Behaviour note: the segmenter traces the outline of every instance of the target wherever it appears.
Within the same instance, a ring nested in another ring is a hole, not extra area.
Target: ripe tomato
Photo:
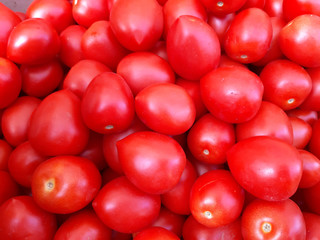
[[[316,0],[283,0],[282,6],[283,10],[283,14],[286,20],[290,21],[296,17],[297,17],[304,14],[309,14],[320,15],[320,2]]]
[[[19,195],[20,193],[18,184],[17,184],[9,173],[3,170],[0,170],[0,179],[2,186],[0,189],[0,206],[7,200],[12,197]],[[2,230],[0,224],[0,237],[1,235]]]
[[[320,235],[320,230],[318,226],[319,226],[320,222],[320,217],[319,215],[307,212],[303,212],[303,214],[306,226],[306,239],[317,239]]]
[[[41,163],[36,169],[33,174],[31,186],[33,197],[36,203],[44,209],[50,212],[63,214],[70,213],[80,210],[90,203],[97,194],[101,185],[101,176],[95,165],[89,160],[81,157],[73,156],[57,156],[49,159]]]
[[[309,188],[315,185],[319,182],[320,182],[320,160],[315,156],[311,153],[305,150],[301,149],[298,151],[303,162],[303,171],[301,180],[299,184],[299,188]]]
[[[283,13],[283,0],[266,0],[265,2],[264,11],[271,17],[275,17],[284,18]]]
[[[311,138],[312,134],[312,128],[308,123],[303,120],[296,117],[289,117],[289,119],[291,123],[293,131],[293,146],[297,148],[302,149],[306,147]]]
[[[233,13],[231,13],[224,15],[217,15],[210,13],[209,12],[208,20],[208,24],[214,29],[218,36],[221,47],[223,47],[223,44],[226,32],[234,18],[236,14],[232,12]]]
[[[0,170],[8,170],[8,161],[10,156],[13,149],[11,145],[9,145],[9,143],[2,139],[0,139]]]
[[[316,111],[310,110],[304,110],[299,108],[295,108],[297,109],[294,109],[287,111],[286,112],[289,117],[296,117],[303,120],[309,124],[311,126],[312,126],[314,122],[318,119],[318,115]]]
[[[320,119],[319,119],[315,121],[312,126],[312,135],[308,145],[308,150],[312,153],[317,157],[320,158],[320,143],[319,139],[320,135]]]
[[[312,81],[312,89],[310,93],[302,103],[299,107],[302,109],[307,110],[320,111],[320,67],[316,68],[311,68],[307,69],[307,71]]]
[[[237,11],[245,4],[247,0],[222,0],[224,1],[216,0],[213,1],[209,0],[201,0],[202,4],[211,12],[216,15],[225,15],[231,13],[233,13]]]
[[[151,227],[144,229],[140,232],[133,238],[136,240],[147,240],[151,239],[156,240],[164,240],[162,239],[170,240],[179,240],[179,237],[172,232],[164,228],[160,227]]]
[[[302,192],[303,194],[303,198],[306,204],[308,210],[311,212],[319,215],[320,213],[320,207],[318,203],[319,203],[320,199],[320,182],[317,183],[311,187],[305,189],[304,188]]]

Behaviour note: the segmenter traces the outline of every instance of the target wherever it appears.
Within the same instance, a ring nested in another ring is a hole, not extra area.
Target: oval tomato
[[[319,1],[315,0],[283,0],[282,5],[283,10],[283,14],[286,20],[289,21],[301,15],[305,14],[309,14],[320,15],[320,5]]]
[[[0,206],[7,200],[11,198],[20,194],[19,187],[18,185],[9,173],[3,170],[0,170],[0,180],[2,184],[2,186],[0,189]],[[2,230],[0,226],[0,228],[0,237]],[[0,218],[1,220],[1,216]],[[0,225],[1,227],[1,223]]]
[[[208,10],[216,15],[227,15],[225,14],[233,13],[237,11],[245,4],[247,0],[222,0],[224,1],[218,0],[213,0],[215,1],[209,0],[201,0],[202,3]]]
[[[8,161],[10,156],[13,149],[11,145],[4,140],[2,139],[0,139],[0,170],[8,170]]]
[[[136,235],[134,239],[137,240],[147,240],[151,239],[156,240],[160,240],[164,239],[169,240],[179,240],[179,237],[170,231],[164,228],[160,227],[151,227],[144,229]]]
[[[293,131],[293,146],[299,149],[302,149],[306,147],[310,140],[312,135],[312,128],[308,123],[303,120],[296,117],[289,117],[289,119],[291,123]]]
[[[318,227],[320,223],[320,217],[319,215],[307,212],[303,212],[303,214],[306,226],[306,239],[317,239],[320,234],[320,230]]]
[[[301,180],[299,184],[299,188],[309,188],[315,185],[319,182],[320,182],[320,160],[315,156],[311,153],[305,150],[301,149],[298,151],[303,162],[303,171]]]
[[[310,93],[302,103],[299,107],[304,110],[307,110],[320,111],[320,67],[316,68],[311,68],[307,69],[307,71],[312,81],[312,88]]]

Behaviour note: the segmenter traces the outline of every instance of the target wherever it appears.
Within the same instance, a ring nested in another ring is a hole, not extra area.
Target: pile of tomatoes
[[[0,2],[0,240],[30,239],[35,240],[89,239],[136,240],[178,239],[195,240],[320,239],[320,226],[320,2],[315,0],[34,0],[25,13],[14,12]]]

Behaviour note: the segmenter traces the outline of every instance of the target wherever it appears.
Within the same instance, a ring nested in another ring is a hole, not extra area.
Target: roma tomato
[[[299,149],[302,149],[306,147],[310,140],[312,135],[312,128],[308,123],[303,120],[296,117],[289,117],[289,119],[291,123],[293,131],[293,146]]]
[[[319,235],[320,237],[320,230],[318,226],[319,226],[320,222],[320,217],[319,215],[307,212],[303,212],[303,214],[306,226],[306,240],[317,239]]]
[[[314,122],[318,119],[318,113],[316,111],[310,110],[303,110],[299,108],[295,108],[297,109],[294,109],[287,111],[286,112],[289,117],[296,117],[303,120],[309,124],[311,126],[312,126]]]
[[[160,240],[164,239],[169,240],[179,240],[179,237],[172,232],[164,228],[160,227],[151,227],[144,229],[140,232],[133,238],[136,240],[147,240],[151,239],[156,240]]]
[[[129,87],[123,78],[118,74],[111,72],[106,72],[99,75],[92,80],[88,86],[83,96],[81,103],[81,111],[82,117],[85,123],[91,130],[104,134],[120,132],[128,128],[132,122],[134,117],[134,100],[133,95]]]
[[[256,136],[238,142],[228,151],[227,156],[228,165],[232,174],[239,184],[247,191],[256,197],[270,201],[279,201],[287,199],[295,193],[301,180],[303,169],[302,161],[298,152],[293,146],[281,140],[267,136]]]
[[[205,105],[211,114],[220,120],[231,123],[238,123],[247,121],[253,118],[257,113],[261,105],[264,87],[259,77],[248,69],[241,67],[220,67],[205,75],[200,81],[200,89],[202,98]]]
[[[204,75],[218,66],[220,55],[220,44],[217,35],[211,26],[199,18],[187,15],[182,15],[172,25],[168,32],[167,41],[167,50],[169,62],[176,73],[183,78],[189,80],[199,80]],[[185,50],[189,48],[189,52]]]
[[[247,0],[222,0],[224,1],[216,0],[213,1],[209,0],[201,0],[202,4],[211,12],[214,14],[219,15],[225,15],[231,13],[233,13],[237,11],[245,4]]]
[[[320,158],[320,143],[319,139],[320,135],[320,119],[319,119],[315,121],[312,126],[312,135],[308,145],[308,150],[312,153],[317,157]]]
[[[275,17],[284,18],[283,9],[283,0],[266,0],[265,2],[264,11],[271,17]]]
[[[318,158],[308,151],[301,149],[298,151],[303,162],[303,171],[301,180],[299,184],[299,188],[309,188],[315,185],[319,182],[320,182],[320,161]]]
[[[0,206],[7,200],[12,197],[16,196],[20,194],[19,187],[18,185],[12,177],[7,171],[1,170],[0,171],[0,179],[2,186],[0,189]],[[1,235],[2,230],[1,227],[1,223],[0,225],[0,237]],[[0,218],[1,220],[1,216]]]
[[[299,16],[305,14],[312,14],[320,16],[320,2],[316,0],[283,0],[282,6],[283,10],[283,14],[286,20],[290,21]]]
[[[40,104],[34,112],[30,120],[28,135],[29,140],[33,148],[41,154],[47,156],[65,155],[67,154],[74,155],[81,153],[87,144],[89,136],[89,130],[85,125],[81,117],[80,106],[80,99],[68,89],[55,92],[47,96]]]
[[[200,176],[193,185],[190,195],[190,207],[192,215],[199,223],[207,227],[217,227],[231,223],[240,217],[243,206],[245,197],[243,188],[238,184],[229,171],[225,170],[212,170]]]
[[[233,13],[231,13],[224,15],[217,15],[209,13],[208,20],[208,24],[214,29],[218,36],[221,47],[223,47],[223,43],[225,36],[226,33],[228,29],[236,14],[232,12]]]
[[[102,221],[105,224],[110,228],[123,233],[134,233],[143,229],[150,225],[159,215],[161,204],[160,195],[149,194],[142,191],[135,187],[127,178],[123,176],[115,179],[106,184],[99,192],[95,199],[93,200],[92,205],[97,215]]]
[[[308,210],[313,213],[320,215],[320,207],[318,203],[319,203],[320,199],[320,182],[317,183],[311,187],[302,190],[303,197],[303,201],[304,200]]]
[[[133,184],[143,191],[153,194],[165,193],[171,189],[178,183],[186,164],[186,157],[182,148],[177,141],[166,135],[149,131],[144,131],[142,132],[137,132],[133,133],[121,140],[117,142],[118,155],[124,173]]]
[[[33,174],[31,186],[32,194],[35,201],[40,207],[50,212],[64,214],[75,212],[83,208],[90,203],[97,194],[101,185],[101,176],[98,169],[96,167],[90,160],[80,157],[74,156],[57,156],[49,159],[41,163],[36,169]]]
[[[299,107],[304,110],[307,110],[320,111],[320,67],[316,67],[318,68],[311,68],[307,69],[307,71],[312,81],[312,88],[310,93],[302,103]]]
[[[191,97],[184,88],[181,87],[172,83],[157,83],[159,84],[154,84],[145,88],[136,95],[135,100],[135,110],[137,115],[144,124],[151,129],[157,132],[169,135],[178,135],[184,133],[191,127],[195,120],[196,115],[196,111],[194,103]]]
[[[9,143],[2,139],[0,139],[0,170],[8,170],[8,161],[10,156],[13,149],[11,145]]]

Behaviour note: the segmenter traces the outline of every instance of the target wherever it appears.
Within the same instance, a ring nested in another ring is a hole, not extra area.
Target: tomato
[[[218,67],[242,67],[248,69],[247,65],[241,63],[232,59],[224,53],[223,53],[220,58],[219,65]]]
[[[320,158],[320,143],[319,139],[320,133],[320,119],[314,122],[312,126],[312,135],[308,145],[308,150],[312,153],[317,157]]]
[[[148,193],[155,194],[165,193],[174,187],[178,183],[186,164],[186,156],[181,146],[173,139],[166,135],[150,131],[142,131],[133,133],[121,140],[117,142],[117,147],[119,159],[124,173],[132,183],[140,189]]]
[[[17,99],[18,95],[20,94],[22,82],[21,78],[21,74],[18,68],[14,63],[9,60],[5,58],[0,57],[0,109],[4,108],[8,106]]]
[[[293,128],[289,118],[286,114],[281,108],[274,104],[270,102],[266,101],[262,101],[261,105],[256,115],[250,120],[243,123],[236,124],[236,134],[237,142],[254,136],[269,136],[277,138],[286,142],[289,144],[292,144],[294,139],[293,134]]]
[[[320,16],[309,14],[305,14],[297,17],[292,20],[284,26],[280,32],[279,39],[280,47],[285,56],[292,61],[305,67],[320,67],[320,60],[318,57],[320,53],[320,36],[317,34],[320,30]],[[296,50],[299,49],[299,51]]]
[[[318,115],[316,111],[310,110],[303,110],[299,108],[295,108],[297,109],[291,109],[293,110],[286,111],[287,115],[291,117],[296,117],[303,120],[309,124],[311,126],[312,126],[314,122],[318,119]]]
[[[52,214],[47,212],[39,207],[34,201],[32,197],[28,196],[18,196],[9,199],[4,203],[0,206],[0,238],[4,240],[21,239],[48,240],[52,239],[57,228],[56,217]]]
[[[271,17],[276,17],[283,18],[283,0],[266,0],[265,2],[264,11]]]
[[[129,1],[123,0],[116,0],[113,5],[110,14],[110,21],[111,27],[116,37],[123,46],[128,49],[132,51],[144,51],[152,48],[155,44],[160,38],[162,34],[163,30],[163,17],[162,6],[155,0],[133,0]]]
[[[226,33],[224,43],[224,48],[226,52],[229,57],[242,63],[250,63],[255,62],[261,59],[267,52],[270,46],[272,38],[272,26],[270,18],[264,11],[258,8],[250,8],[243,10],[237,14],[231,24]]]
[[[71,215],[58,229],[55,234],[53,240],[66,240],[64,239],[73,240],[101,239],[108,240],[112,239],[111,238],[111,230],[104,224],[101,221],[96,215],[94,211],[85,209]]]
[[[128,128],[133,120],[134,116],[134,100],[133,95],[128,85],[120,75],[112,72],[106,72],[99,75],[92,80],[88,86],[83,96],[81,103],[81,111],[82,117],[85,123],[91,130],[104,134],[120,132]]]
[[[74,23],[72,12],[72,5],[66,0],[33,0],[26,10],[26,18],[41,18],[51,23],[58,33],[64,30],[65,28]]]
[[[220,67],[206,74],[200,81],[200,89],[203,102],[211,114],[220,120],[231,123],[238,123],[247,121],[253,118],[257,113],[261,105],[264,86],[258,76],[249,70],[242,67]]]
[[[200,176],[193,185],[190,195],[190,207],[192,215],[199,223],[207,227],[217,227],[231,223],[237,219],[240,215],[243,207],[245,196],[242,188],[235,180],[229,171],[225,170],[212,170]]]
[[[320,231],[318,227],[320,223],[320,217],[319,215],[307,212],[303,212],[303,214],[306,226],[306,239],[317,239],[320,234]]]
[[[320,68],[308,68],[307,71],[312,81],[312,88],[310,93],[302,103],[299,107],[302,109],[307,110],[309,110],[320,111]]]
[[[72,154],[78,154],[82,152],[88,141],[89,135],[89,131],[82,120],[80,110],[80,99],[69,90],[60,90],[48,95],[40,104],[34,112],[30,120],[28,135],[29,140],[33,148],[42,155],[49,156]]]
[[[241,10],[249,8],[258,8],[263,9],[265,5],[265,1],[267,0],[247,0],[243,6],[240,10]]]
[[[157,41],[152,49],[149,50],[153,53],[154,53],[165,60],[166,61],[168,62],[168,59],[166,47],[166,42],[162,40],[158,40],[160,41]]]
[[[81,41],[81,48],[86,59],[91,59],[96,60],[101,62],[110,68],[115,70],[118,64],[123,57],[129,53],[119,42],[116,38],[111,28],[111,25],[109,21],[101,20],[102,21],[97,21],[92,24],[86,31],[83,35]]]
[[[172,69],[168,63],[163,59],[155,54],[150,52],[135,52],[124,57],[119,63],[117,67],[117,73],[125,79],[128,84],[134,95],[136,95],[144,88],[153,84],[160,83],[175,83],[175,75]]]
[[[306,228],[305,223],[302,212],[299,208],[293,201],[289,199],[281,201],[266,201],[259,199],[252,201],[245,209],[242,216],[241,221],[242,234],[244,239],[284,239],[306,239]]]
[[[17,184],[9,173],[3,170],[0,170],[0,179],[2,186],[0,189],[0,206],[7,200],[12,197],[19,195],[19,193],[20,193],[18,184]],[[0,237],[1,235],[1,226],[0,228]]]
[[[33,174],[31,186],[33,198],[38,205],[44,209],[50,212],[63,214],[70,213],[80,210],[90,203],[97,194],[101,185],[101,176],[95,165],[89,160],[81,157],[73,156],[57,156],[49,159],[41,163],[36,169]]]
[[[312,128],[308,123],[303,120],[296,117],[289,117],[289,119],[291,123],[293,131],[293,146],[295,146],[297,148],[302,149],[306,147],[311,138],[312,132]]]
[[[297,189],[302,176],[303,168],[301,159],[297,150],[291,145],[281,140],[267,136],[256,136],[238,142],[228,151],[227,156],[228,165],[232,174],[239,184],[246,190],[253,195],[259,198],[270,201],[279,201],[287,199],[293,195]]]
[[[0,139],[0,170],[8,170],[8,161],[10,156],[13,149],[11,145],[6,141],[2,139]]]
[[[27,65],[25,64],[21,65],[20,69],[22,77],[22,91],[29,96],[33,96],[35,97],[42,98],[48,95],[54,91],[59,85],[63,81],[64,75],[62,64],[57,60],[52,60],[52,61],[45,63],[37,65]]]
[[[214,14],[219,15],[225,15],[231,13],[233,13],[237,11],[245,4],[247,0],[226,0],[222,1],[218,0],[213,1],[207,0],[201,0],[202,4],[211,12]]]
[[[60,42],[59,35],[50,23],[43,19],[37,18],[30,18],[19,23],[11,32],[8,40],[7,51],[7,58],[16,63],[23,64],[39,64],[47,62],[55,58],[58,53],[60,49]]]
[[[217,15],[210,13],[209,14],[208,19],[208,23],[215,31],[216,32],[219,39],[219,41],[222,47],[223,47],[223,42],[228,28],[235,17],[236,14],[232,12],[233,13],[231,13],[224,15]]]
[[[176,73],[181,77],[188,80],[199,80],[204,75],[218,66],[220,55],[220,44],[217,35],[211,26],[199,18],[187,15],[181,16],[173,23],[168,32],[167,41],[167,51],[169,62]]]
[[[210,114],[207,114],[202,117],[193,125],[188,134],[187,142],[190,151],[197,160],[213,164],[221,164],[226,162],[226,152],[232,147],[235,142],[235,131],[233,125],[222,121],[216,118]]]
[[[184,133],[191,127],[195,120],[196,115],[196,111],[194,103],[191,97],[184,88],[181,87],[172,83],[157,83],[159,84],[154,84],[145,88],[136,95],[135,100],[135,110],[137,115],[144,124],[151,129],[157,132],[170,135],[178,135]]]
[[[301,15],[306,14],[314,14],[319,16],[320,14],[320,5],[319,1],[315,0],[283,0],[283,14],[286,20],[289,21]]]
[[[102,221],[105,224],[110,228],[120,232],[129,233],[140,231],[151,224],[155,221],[160,211],[161,203],[159,195],[149,194],[142,191],[135,187],[127,178],[123,176],[115,179],[106,184],[99,192],[95,199],[93,200],[92,205],[97,215]]]
[[[134,239],[137,240],[150,240],[148,239],[160,240],[164,239],[169,240],[179,240],[179,237],[170,231],[164,228],[160,227],[150,227],[143,230],[136,235]]]
[[[305,150],[301,149],[298,151],[303,162],[303,171],[301,180],[299,184],[299,188],[309,188],[315,185],[319,182],[320,182],[320,160],[315,156],[311,153]]]

